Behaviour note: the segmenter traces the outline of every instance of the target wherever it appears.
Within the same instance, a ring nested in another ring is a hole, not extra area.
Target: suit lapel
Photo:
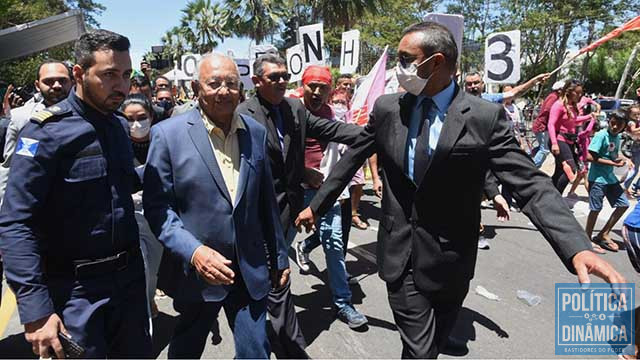
[[[235,202],[236,206],[240,201],[243,195],[248,182],[249,168],[253,166],[252,162],[251,141],[251,135],[249,134],[247,125],[242,116],[237,121],[243,121],[246,130],[238,130],[237,133],[240,156],[240,163],[238,183]]]
[[[195,114],[189,122],[191,126],[188,131],[191,138],[198,152],[205,163],[214,180],[220,191],[231,205],[230,196],[228,192],[221,172],[216,161],[207,131],[204,125],[199,112],[194,112]]]
[[[394,161],[402,171],[403,175],[410,181],[413,181],[407,176],[406,161],[408,134],[408,130],[414,106],[415,106],[416,97],[409,93],[406,93],[399,97],[399,120],[393,121],[394,127],[393,125],[394,134],[387,139],[393,142],[392,148],[393,150],[392,155]]]
[[[465,124],[465,118],[469,109],[469,105],[465,98],[466,95],[456,85],[456,92],[447,112],[438,141],[436,148],[425,171],[427,172],[434,166],[446,159],[458,138]]]

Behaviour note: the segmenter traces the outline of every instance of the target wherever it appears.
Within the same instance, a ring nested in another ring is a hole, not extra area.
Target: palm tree
[[[229,11],[218,4],[211,4],[211,0],[196,0],[188,3],[186,7],[182,10],[184,14],[181,20],[182,32],[185,39],[191,46],[191,50],[195,52],[204,53],[212,51],[218,44],[217,39],[224,41],[224,38],[230,36],[230,32],[228,28],[228,21],[230,17]]]
[[[161,39],[164,46],[163,55],[175,61],[175,63],[180,64],[180,60],[183,55],[189,51],[188,47],[187,49],[188,41],[186,40],[184,28],[176,26],[166,32],[164,36]]]
[[[285,1],[281,0],[225,0],[226,8],[229,10],[233,17],[232,23],[234,28],[235,35],[248,37],[255,40],[256,44],[260,44],[267,36],[278,29],[283,17],[285,6]]]
[[[386,0],[305,0],[301,2],[311,7],[314,18],[321,17],[326,27],[343,27],[345,31],[350,30],[354,26],[358,19],[362,18],[366,13],[373,14],[379,13],[379,8],[386,6]]]

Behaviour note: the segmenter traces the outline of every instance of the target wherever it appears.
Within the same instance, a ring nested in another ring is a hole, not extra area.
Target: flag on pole
[[[604,36],[593,43],[580,50],[578,54],[582,54],[593,50],[601,45],[606,42],[622,34],[623,32],[635,30],[640,30],[640,16],[637,16]]]
[[[384,94],[385,86],[387,55],[387,51],[388,47],[385,47],[383,54],[361,84],[355,91],[351,106],[351,110],[347,116],[349,121],[359,125],[363,125],[367,123],[374,104],[378,97]]]

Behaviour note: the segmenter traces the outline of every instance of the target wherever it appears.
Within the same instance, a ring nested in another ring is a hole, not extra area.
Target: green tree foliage
[[[444,0],[443,4],[449,13],[459,13],[465,16],[464,44],[462,62],[462,70],[466,72],[472,70],[483,70],[484,62],[484,42],[487,36],[495,32],[519,29],[521,34],[522,81],[526,80],[540,73],[553,70],[566,60],[570,49],[577,49],[587,45],[633,16],[637,16],[637,10],[640,6],[640,0]],[[608,80],[597,80],[609,84],[619,81],[610,76],[624,66],[624,50],[614,55],[596,55],[604,57],[596,59],[592,53],[585,55],[572,66],[572,75],[584,80],[597,73],[600,78],[610,73]],[[602,69],[604,65],[607,71],[595,71],[593,67]],[[556,80],[555,76],[547,83],[548,87]],[[633,45],[625,47],[627,56]]]
[[[28,0],[3,0],[0,6],[0,29],[3,29],[25,23],[42,19],[74,9],[80,9],[84,16],[87,27],[98,26],[95,16],[99,14],[104,10],[104,6],[93,0]],[[37,68],[42,61],[49,58],[73,61],[72,44],[64,44],[27,57],[6,62],[0,63],[0,80],[20,86],[31,85],[35,81]]]
[[[635,44],[640,43],[640,32],[629,32],[604,44],[594,51],[587,74],[585,84],[585,88],[587,92],[593,92],[605,95],[614,95],[619,83],[626,63]],[[626,80],[625,91],[629,86],[631,91],[627,95],[627,97],[635,98],[635,89],[640,87],[640,76],[637,76],[632,82],[632,77],[640,68],[640,56],[636,56],[632,61],[631,69]],[[577,76],[581,69],[576,66],[571,71],[572,75]]]
[[[182,11],[184,14],[181,20],[181,26],[179,31],[190,46],[191,50],[198,53],[204,53],[212,51],[219,44],[218,40],[222,41],[231,34],[228,28],[228,21],[230,17],[230,12],[219,4],[212,4],[210,0],[196,0],[188,3]]]
[[[230,23],[234,35],[239,36],[245,36],[251,38],[258,44],[262,43],[268,35],[273,35],[280,27],[286,17],[286,10],[294,5],[287,2],[279,0],[226,0],[225,3],[232,16]]]

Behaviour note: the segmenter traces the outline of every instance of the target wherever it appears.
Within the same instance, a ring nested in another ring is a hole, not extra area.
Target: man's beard
[[[57,92],[41,92],[42,97],[43,95],[44,103],[48,106],[50,106],[59,102],[63,100],[67,97],[67,95],[64,91],[61,91]]]
[[[124,100],[125,97],[124,94],[119,93],[123,96],[123,100],[113,105],[106,103],[110,96],[119,95],[116,93],[112,93],[106,98],[102,100],[99,99],[92,93],[90,85],[86,78],[83,81],[83,94],[86,98],[95,108],[101,112],[106,113],[112,113],[118,109]]]

